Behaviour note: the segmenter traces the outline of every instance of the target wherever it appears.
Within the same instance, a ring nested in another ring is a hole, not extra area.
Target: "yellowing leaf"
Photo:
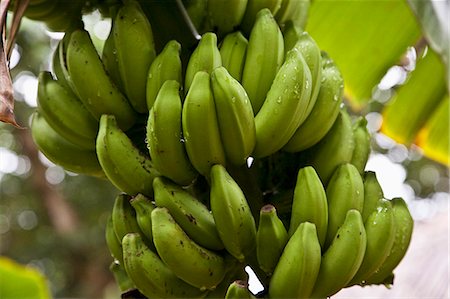
[[[399,88],[394,96],[386,106],[383,111],[383,121],[381,129],[382,132],[396,141],[406,145],[413,143],[417,134],[429,117],[439,104],[446,92],[445,76],[444,67],[438,55],[429,48],[426,55],[417,62],[416,69],[411,73],[407,82]]]
[[[426,156],[445,165],[450,166],[450,148],[449,144],[450,128],[449,130],[450,122],[450,102],[448,94],[442,99],[439,105],[425,125],[420,131],[417,137],[416,144],[422,148]]]

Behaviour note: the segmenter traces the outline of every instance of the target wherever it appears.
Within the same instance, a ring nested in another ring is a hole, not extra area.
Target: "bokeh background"
[[[45,275],[54,298],[119,298],[119,292],[108,269],[111,259],[104,240],[104,229],[107,216],[111,210],[114,198],[118,191],[105,180],[70,173],[48,161],[35,147],[28,128],[30,115],[36,107],[37,77],[41,70],[50,70],[52,53],[62,34],[48,32],[42,24],[24,19],[11,60],[11,65],[16,101],[15,113],[18,121],[24,128],[18,129],[0,122],[0,255],[8,257],[20,263],[36,269]],[[335,298],[449,298],[449,216],[450,188],[448,168],[425,157],[419,148],[413,146],[408,148],[379,133],[382,118],[380,110],[390,96],[395,84],[402,81],[406,75],[399,70],[391,69],[373,92],[366,116],[369,128],[373,135],[373,150],[366,169],[376,172],[387,198],[402,197],[407,201],[416,224],[410,249],[396,272],[395,286],[389,290],[384,287],[354,287],[341,291]],[[85,18],[85,23],[97,46],[101,46],[109,31],[110,23],[95,12]],[[414,52],[409,52],[409,57],[414,61]]]

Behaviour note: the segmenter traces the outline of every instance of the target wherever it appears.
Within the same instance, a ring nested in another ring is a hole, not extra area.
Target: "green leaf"
[[[12,260],[6,257],[0,257],[0,280],[1,284],[0,291],[0,298],[11,299],[46,299],[51,298],[50,291],[49,291],[45,277],[36,270],[19,264]]]
[[[378,84],[388,69],[399,61],[401,56],[406,52],[407,48],[414,45],[421,36],[420,28],[406,0],[392,0],[388,1],[370,0],[338,1],[316,0],[311,3],[309,18],[306,29],[316,41],[321,49],[329,53],[330,57],[336,62],[342,73],[345,81],[345,92],[353,108],[359,108],[367,103],[371,97],[373,88]]]

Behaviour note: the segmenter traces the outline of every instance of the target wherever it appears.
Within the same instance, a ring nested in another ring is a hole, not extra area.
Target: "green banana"
[[[182,67],[180,55],[181,48],[181,44],[174,40],[170,40],[165,46],[161,52],[155,58],[150,66],[148,73],[146,85],[146,99],[148,111],[152,108],[159,92],[163,84],[168,80],[176,80],[180,85],[182,82]]]
[[[257,16],[260,11],[264,9],[268,9],[274,16],[278,11],[280,9],[282,0],[248,0],[246,10],[242,20],[240,26],[246,34],[250,33],[254,26],[257,21],[258,16]]]
[[[266,8],[261,10],[257,15],[255,24],[250,34],[244,65],[242,76],[242,84],[246,91],[252,104],[254,114],[257,114],[265,101],[267,94],[278,71],[283,63],[284,55],[284,43],[281,31],[270,10]]]
[[[314,39],[306,32],[302,32],[298,37],[298,39],[294,47],[298,49],[304,58],[307,65],[311,73],[312,85],[311,95],[305,112],[301,120],[301,124],[308,117],[312,110],[315,105],[321,85],[322,79],[322,58],[321,51]]]
[[[308,160],[308,164],[314,167],[325,186],[327,185],[330,178],[337,167],[342,164],[350,162],[354,150],[355,144],[350,116],[346,110],[342,108],[339,113],[336,120],[331,128],[323,138],[314,146],[307,150]]]
[[[62,40],[59,41],[53,53],[52,60],[52,72],[53,76],[60,84],[66,88],[70,89],[72,92],[72,88],[68,81],[67,81],[65,73],[68,71],[63,69],[66,67],[61,64],[64,60],[60,58],[60,53],[64,52],[63,51],[63,45],[64,37],[68,36],[70,34],[66,33]]]
[[[218,35],[222,36],[234,30],[239,26],[244,16],[246,9],[248,0],[213,0],[208,2],[207,12],[209,21],[211,27],[214,28]]]
[[[277,212],[274,206],[269,204],[262,207],[260,211],[260,215],[256,238],[256,253],[259,266],[269,277],[273,272],[289,238],[288,234],[284,225],[277,215]]]
[[[214,250],[222,250],[224,246],[219,236],[213,217],[208,208],[186,190],[163,177],[154,178],[153,185],[155,202],[157,206],[167,208],[172,216],[191,239],[203,247]]]
[[[371,276],[366,279],[365,284],[379,284],[392,285],[394,277],[393,271],[401,261],[405,255],[409,246],[414,226],[414,222],[406,203],[402,198],[395,198],[391,200],[394,213],[394,219],[396,230],[393,245],[385,261]]]
[[[211,83],[218,122],[221,139],[227,160],[234,165],[242,165],[246,163],[247,159],[253,151],[256,140],[256,134],[255,125],[252,107],[246,92],[240,83],[230,75],[226,68],[219,67],[211,72]]]
[[[125,93],[134,110],[140,113],[148,113],[146,99],[146,89],[147,77],[150,66],[156,55],[155,45],[151,25],[140,5],[138,1],[134,0],[125,0],[119,9],[114,20],[114,25],[112,28],[117,52],[118,68]]]
[[[117,14],[118,7],[110,9],[113,14],[111,21],[111,29],[107,38],[104,44],[101,55],[101,60],[107,73],[111,79],[118,88],[123,94],[124,91],[124,86],[120,74],[119,68],[119,64],[117,52],[117,47],[115,41],[113,28],[115,27],[115,17]]]
[[[201,174],[207,177],[209,176],[211,166],[216,163],[221,164],[225,164],[225,155],[220,136],[220,134],[213,96],[210,84],[210,75],[204,71],[199,71],[195,76],[190,89],[184,101],[182,112],[182,126],[185,146],[189,159],[196,170]]]
[[[101,117],[100,121],[99,130],[96,142],[96,151],[99,158],[99,162],[107,177],[118,189],[130,195],[134,195],[141,193],[150,197],[152,196],[152,180],[160,174],[153,168],[153,165],[149,158],[140,152],[133,144],[129,138],[118,126],[115,116],[106,114]]]
[[[85,2],[81,0],[68,1],[70,2],[65,1],[57,0],[57,4],[53,11],[54,13],[47,15],[43,21],[48,29],[49,31],[58,32],[65,32],[70,29],[73,24],[82,21],[82,8]]]
[[[183,142],[182,129],[182,104],[180,94],[180,84],[174,80],[169,80],[164,82],[159,92],[155,102],[149,113],[146,131],[147,144],[154,167],[160,174],[169,178],[178,184],[186,186],[191,184],[198,174],[190,162]]]
[[[114,201],[111,215],[113,228],[119,242],[122,242],[123,237],[128,233],[138,233],[143,234],[138,224],[136,217],[136,210],[132,206],[130,202],[132,197],[126,194],[122,193],[117,195]]]
[[[210,178],[211,182],[210,193],[210,200],[211,210],[221,239],[227,251],[242,263],[249,255],[252,255],[255,247],[256,235],[256,225],[249,206],[241,188],[229,174],[223,165],[218,164],[211,166],[211,171]]]
[[[241,280],[236,280],[230,284],[228,288],[224,298],[227,299],[250,299],[255,298],[248,288],[248,282]]]
[[[140,230],[147,240],[152,240],[153,238],[152,234],[151,213],[155,207],[152,201],[147,197],[141,194],[138,194],[130,199],[130,203],[135,211],[136,215],[136,221]]]
[[[372,171],[366,171],[363,176],[364,186],[364,204],[362,212],[363,221],[366,222],[370,214],[375,210],[378,203],[380,199],[384,198],[383,191],[377,179],[376,173]]]
[[[287,23],[291,22],[297,26],[303,28],[305,27],[311,1],[309,0],[282,0],[280,8],[275,15],[275,17],[280,26],[286,26]]]
[[[40,151],[52,162],[62,167],[67,171],[99,177],[104,177],[104,173],[100,165],[95,151],[83,149],[65,139],[53,129],[42,115],[37,111],[32,115],[31,130],[32,138]]]
[[[353,209],[348,211],[344,222],[337,232],[330,246],[323,255],[318,276],[312,292],[310,295],[311,298],[325,298],[333,295],[346,286],[358,270],[363,260],[366,248],[367,238],[363,222],[359,211]]]
[[[350,282],[349,285],[364,283],[368,277],[374,273],[385,261],[392,247],[394,240],[396,228],[394,220],[394,213],[391,202],[385,199],[381,199],[378,204],[375,211],[371,213],[369,217],[365,223],[365,227],[367,239],[367,245],[363,261],[357,272]]]
[[[313,167],[307,166],[299,170],[293,196],[291,213],[290,224],[288,232],[289,236],[293,235],[299,225],[304,222],[310,222],[315,224],[321,248],[324,248],[328,224],[328,206],[327,197],[321,181]]]
[[[339,114],[340,106],[343,100],[343,79],[339,70],[331,59],[327,55],[323,53],[322,62],[322,71],[319,92],[315,103],[309,115],[296,131],[287,144],[282,149],[288,152],[296,152],[304,150],[318,143],[327,133],[332,127]]]
[[[113,261],[110,265],[109,269],[111,273],[112,273],[117,284],[118,285],[121,292],[122,293],[129,291],[135,288],[135,286],[131,279],[128,276],[122,263],[117,263],[117,261]]]
[[[353,152],[352,157],[350,162],[357,168],[361,175],[363,175],[370,153],[371,147],[371,136],[367,128],[367,121],[364,117],[360,117],[353,123],[353,132],[355,143],[355,147]]]
[[[54,80],[50,72],[44,72],[39,73],[38,82],[38,109],[55,131],[69,141],[73,143],[81,148],[89,150],[95,150],[95,143],[98,127],[98,123],[71,90],[60,84],[59,80]]]
[[[209,0],[184,0],[182,1],[186,11],[188,14],[194,26],[199,32],[203,32],[205,28],[205,21],[207,18],[207,9]]]
[[[184,81],[185,81],[184,89],[185,93],[188,93],[196,75],[200,71],[206,72],[210,74],[212,70],[217,67],[222,65],[222,62],[220,52],[217,46],[217,37],[215,33],[211,32],[206,32],[208,33],[203,34],[197,46],[193,52],[190,57],[186,68],[185,77]]]
[[[301,120],[306,110],[311,93],[311,74],[307,65],[300,52],[295,48],[288,53],[285,61],[276,75],[275,79],[260,110],[255,117],[256,135],[256,143],[253,156],[257,158],[265,157],[270,155],[281,149],[289,140],[301,124]]]
[[[199,245],[192,240],[177,223],[166,208],[161,208],[157,207],[152,212],[151,216],[152,220],[153,240],[158,253],[162,260],[173,272],[178,277],[184,281],[202,290],[208,290],[213,289],[224,279],[226,271],[226,265],[223,257],[217,253],[209,250]]]
[[[349,163],[345,163],[337,167],[331,178],[326,190],[326,195],[328,202],[328,225],[325,243],[325,248],[329,246],[333,240],[339,228],[343,223],[348,211],[352,209],[356,209],[361,213],[363,209],[364,201],[364,186],[362,178],[355,166]]]
[[[300,36],[301,36],[304,31],[300,26],[296,26],[292,21],[287,21],[282,28],[282,32],[284,41],[284,48],[285,54],[290,50],[297,44],[299,37]],[[288,0],[283,0],[283,2],[287,1]]]
[[[247,50],[248,42],[247,38],[239,31],[227,34],[222,41],[219,47],[219,50],[221,55],[222,65],[226,68],[233,78],[240,82],[241,82]]]
[[[314,224],[309,222],[303,222],[297,228],[294,233],[290,238],[281,256],[270,281],[269,290],[269,298],[309,298],[315,284],[321,265],[321,250],[316,229]]]
[[[121,129],[125,130],[131,127],[136,121],[136,114],[126,98],[120,91],[106,72],[94,46],[88,32],[83,29],[79,29],[72,32],[67,46],[66,61],[68,73],[72,84],[76,93],[85,106],[98,121],[103,114],[111,114],[115,116]]]
[[[121,264],[123,265],[123,253],[121,243],[117,237],[116,233],[115,232],[111,215],[109,215],[107,221],[105,229],[105,237],[106,243],[112,257],[116,260]]]
[[[166,264],[146,245],[141,236],[137,233],[129,233],[123,237],[122,243],[125,269],[128,275],[140,292],[148,298],[200,298],[204,296],[205,292],[201,291],[178,278]]]

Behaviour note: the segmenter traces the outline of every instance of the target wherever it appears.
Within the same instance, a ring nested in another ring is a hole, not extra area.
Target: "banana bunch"
[[[149,9],[158,3],[135,0],[101,0],[90,3],[112,19],[112,27],[100,53],[81,22],[71,22],[53,54],[51,71],[43,71],[39,76],[38,107],[32,118],[31,129],[36,144],[48,159],[69,171],[108,179],[119,191],[105,229],[105,238],[113,260],[110,267],[122,292],[137,290],[147,298],[252,298],[244,268],[250,266],[264,286],[263,295],[269,298],[321,298],[331,296],[343,288],[355,285],[392,284],[394,270],[405,254],[412,234],[413,222],[406,204],[401,198],[385,199],[375,173],[365,170],[371,147],[371,139],[365,118],[351,116],[343,100],[343,79],[337,65],[301,27],[310,1],[287,0],[255,1],[193,0],[183,2],[192,21],[200,33],[196,47],[190,47],[180,40],[170,39],[161,46],[159,21]],[[54,4],[60,1],[39,0],[39,4]],[[30,8],[38,4],[36,0],[30,2]]]

